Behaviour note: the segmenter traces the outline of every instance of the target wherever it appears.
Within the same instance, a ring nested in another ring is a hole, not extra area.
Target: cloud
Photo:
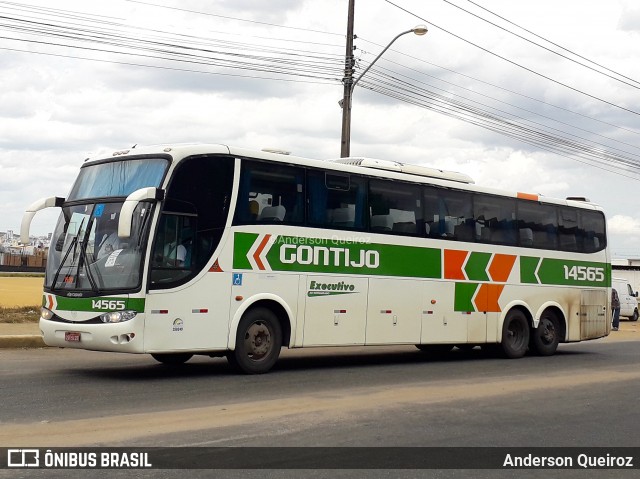
[[[305,84],[156,69],[2,50],[0,102],[0,229],[18,229],[23,208],[42,196],[66,195],[83,159],[98,152],[146,144],[177,142],[225,143],[250,148],[278,147],[311,158],[336,158],[340,152],[341,110],[337,104],[343,92],[340,82],[347,9],[345,1],[259,0],[184,1],[179,8],[250,20],[245,22],[130,2],[93,3],[60,0],[55,8],[106,16],[127,26],[130,33],[140,26],[156,30],[154,36],[192,41],[197,37],[228,41],[251,44],[254,50],[266,47],[319,52],[334,60],[337,80],[334,84]],[[637,215],[638,168],[626,170],[615,163],[600,165],[613,173],[588,165],[585,158],[569,158],[534,145],[362,88],[355,89],[352,122],[352,154],[419,164],[466,173],[483,186],[515,192],[522,191],[558,197],[585,196],[602,206],[610,218],[610,245],[640,252],[638,229],[626,230]],[[567,141],[597,142],[640,163],[636,116],[578,94],[500,60],[434,27],[422,38],[407,35],[397,41],[378,63],[398,78],[407,75],[419,85],[465,103],[467,108],[526,119],[530,128],[545,128],[550,135],[564,135]],[[532,3],[497,0],[490,9],[576,51],[633,78],[640,78],[640,42],[630,41],[640,25],[640,11],[635,6],[596,2],[542,0]],[[476,43],[542,73],[634,109],[637,102],[637,91],[535,48],[441,2],[426,8],[423,1],[407,1],[402,6]],[[394,35],[416,25],[420,20],[385,3],[361,2],[356,7],[356,24],[358,55],[367,61],[375,57]],[[120,61],[124,57],[1,40],[1,47]],[[155,64],[209,70],[199,65],[161,62]],[[52,229],[55,219],[36,227],[43,213],[37,215],[33,228]],[[130,56],[126,60],[137,64],[150,61]],[[235,73],[266,76],[257,72],[236,69]],[[279,28],[256,22],[278,24],[293,28]],[[32,0],[48,8],[50,1]]]
[[[621,13],[619,20],[618,27],[621,31],[636,32],[640,32],[640,9],[635,5],[633,6],[626,6]]]
[[[640,219],[624,215],[615,215],[608,219],[608,230],[610,234],[629,235],[633,235],[640,236]]]

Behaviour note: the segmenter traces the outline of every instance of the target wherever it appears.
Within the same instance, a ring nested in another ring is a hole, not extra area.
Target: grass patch
[[[43,277],[46,275],[43,273],[31,272],[23,273],[0,272],[0,277]]]
[[[0,323],[37,323],[40,317],[40,306],[34,306],[29,306],[14,308],[8,308],[0,307]]]

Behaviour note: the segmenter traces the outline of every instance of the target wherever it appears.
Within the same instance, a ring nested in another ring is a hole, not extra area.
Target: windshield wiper
[[[78,236],[76,235],[71,242],[54,276],[52,281],[51,290],[54,291],[57,289],[56,286],[60,273],[62,269],[65,265],[67,259],[72,249],[78,241]],[[71,266],[66,266],[69,267]]]
[[[91,266],[87,256],[86,249],[86,243],[84,240],[80,245],[81,260],[78,266],[78,272],[84,262],[84,269],[87,275],[87,279],[88,279],[92,289],[94,293],[99,294],[100,290],[91,271]]]
[[[56,289],[57,280],[62,269],[65,265],[67,259],[73,248],[78,244],[80,233],[85,220],[85,218],[83,218],[77,230],[77,233],[74,237],[69,246],[61,263],[54,276],[52,284],[52,292]],[[70,268],[74,266],[72,261],[72,264],[66,267]],[[76,255],[74,250],[73,259],[75,260]],[[80,265],[78,263],[78,271]]]

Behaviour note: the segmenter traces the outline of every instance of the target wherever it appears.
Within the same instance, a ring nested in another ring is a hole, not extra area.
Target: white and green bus
[[[357,158],[324,161],[218,145],[165,145],[125,150],[85,161],[67,198],[50,197],[34,203],[24,215],[21,236],[28,241],[31,219],[39,209],[56,206],[62,209],[52,240],[47,263],[40,327],[47,345],[92,350],[150,354],[164,364],[181,364],[195,355],[226,356],[231,364],[246,373],[264,373],[274,365],[282,348],[410,344],[424,351],[444,351],[481,345],[495,349],[512,359],[529,352],[551,356],[561,343],[600,338],[609,334],[611,272],[603,210],[583,199],[558,200],[529,194],[503,192],[475,185],[467,175],[388,161]]]

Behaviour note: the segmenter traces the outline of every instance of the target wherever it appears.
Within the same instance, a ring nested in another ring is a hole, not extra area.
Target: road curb
[[[47,347],[43,340],[42,336],[38,335],[12,335],[10,336],[0,336],[0,349],[39,348]]]

